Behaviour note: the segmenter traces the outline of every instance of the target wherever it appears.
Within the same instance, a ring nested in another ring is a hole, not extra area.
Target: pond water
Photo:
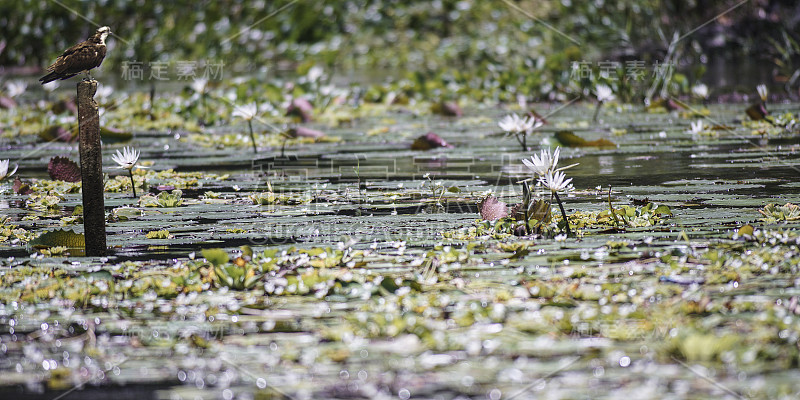
[[[309,124],[340,141],[288,145],[282,157],[279,147],[263,147],[254,157],[246,140],[242,146],[205,147],[189,131],[136,132],[132,142],[154,171],[169,169],[207,174],[184,187],[180,207],[140,207],[127,190],[106,194],[107,213],[128,205],[137,211],[107,223],[109,257],[31,257],[27,247],[0,242],[4,281],[0,311],[0,396],[35,392],[48,399],[83,382],[86,388],[65,399],[134,395],[138,398],[603,398],[725,398],[793,396],[800,392],[797,339],[800,334],[797,231],[798,222],[764,221],[758,210],[768,204],[800,203],[800,137],[796,131],[755,136],[740,105],[711,105],[707,124],[726,127],[700,135],[687,134],[691,120],[676,113],[648,113],[632,106],[605,106],[598,124],[590,122],[595,106],[577,103],[547,116],[549,123],[528,139],[531,151],[521,152],[516,140],[498,135],[496,121],[509,110],[486,106],[465,108],[465,117],[447,118],[404,107],[390,107],[341,125]],[[607,211],[610,197],[614,207],[647,200],[669,206],[673,216],[654,226],[623,229],[583,228],[580,238],[477,236],[466,231],[479,224],[478,203],[489,191],[509,205],[521,201],[519,181],[529,176],[519,160],[552,143],[559,130],[569,130],[587,140],[605,138],[617,144],[613,148],[562,147],[562,165],[580,163],[567,171],[577,191],[564,199],[567,214]],[[249,245],[261,264],[279,264],[244,291],[208,283],[202,249],[223,248],[233,257],[241,246]],[[24,208],[26,197],[5,191],[0,199],[0,212],[33,233],[59,227],[80,203],[80,193],[70,193],[52,210]],[[37,144],[21,142],[3,153],[20,164],[20,176],[44,178],[49,157],[66,154],[77,158],[77,145],[54,143],[29,156]],[[440,135],[455,148],[409,151],[413,139],[429,131]],[[734,232],[747,223],[774,237],[753,241],[734,240]],[[207,137],[247,132],[245,125],[203,130]],[[275,204],[256,205],[250,196],[270,192],[282,199]],[[770,104],[772,114],[798,113],[799,104]],[[149,193],[160,193],[159,185],[175,185],[168,177],[148,180]],[[562,105],[537,103],[532,107],[545,116]],[[169,230],[167,238],[147,238],[148,231]]]

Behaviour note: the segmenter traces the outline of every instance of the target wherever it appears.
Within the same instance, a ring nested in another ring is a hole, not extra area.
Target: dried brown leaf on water
[[[293,127],[288,130],[287,136],[291,138],[304,137],[317,139],[325,136],[325,133],[321,131],[301,126],[296,126],[298,127]]]
[[[15,178],[15,180],[12,187],[14,192],[14,193],[19,194],[26,195],[32,193],[33,191],[30,187],[28,183],[22,182],[19,178]]]
[[[454,146],[446,142],[445,140],[435,133],[429,131],[428,133],[415,139],[411,146],[411,150],[429,150],[437,148],[453,148]]]
[[[57,140],[63,142],[69,142],[74,141],[77,137],[77,131],[73,131],[69,130],[62,126],[58,125],[52,125],[39,132],[39,137],[47,142]]]
[[[309,122],[313,120],[313,105],[307,100],[303,98],[295,98],[294,97],[287,108],[286,116],[293,116],[299,118],[303,122]]]
[[[460,117],[463,116],[463,111],[457,103],[451,102],[442,102],[440,103],[436,103],[431,106],[431,110],[433,113],[448,116]]]
[[[764,119],[769,113],[764,103],[762,102],[752,104],[752,105],[746,109],[747,116],[752,120],[757,121]]]

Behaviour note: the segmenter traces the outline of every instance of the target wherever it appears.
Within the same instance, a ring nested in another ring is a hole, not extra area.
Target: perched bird
[[[86,40],[68,49],[51,65],[47,68],[48,74],[38,80],[43,84],[48,83],[59,79],[64,80],[85,72],[88,79],[91,79],[90,70],[100,66],[106,54],[106,47],[105,40],[111,32],[109,26],[104,26],[97,29],[95,33]]]

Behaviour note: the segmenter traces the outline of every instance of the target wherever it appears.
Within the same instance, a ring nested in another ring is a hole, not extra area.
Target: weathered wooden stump
[[[102,256],[106,254],[106,239],[104,201],[103,193],[104,189],[102,167],[102,157],[98,106],[94,99],[97,88],[98,82],[93,80],[79,82],[77,86],[79,133],[79,145],[82,186],[83,213],[86,247],[85,252],[86,256]]]

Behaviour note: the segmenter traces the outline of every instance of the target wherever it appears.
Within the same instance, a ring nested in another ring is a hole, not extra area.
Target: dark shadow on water
[[[5,399],[30,400],[51,400],[58,398],[61,400],[105,400],[109,399],[118,400],[156,400],[162,398],[158,392],[168,390],[173,386],[169,385],[150,385],[134,384],[136,385],[120,386],[116,385],[94,386],[87,385],[80,389],[64,394],[68,391],[45,391],[41,393],[35,393],[18,386],[19,387],[4,388],[0,389],[0,398]]]

